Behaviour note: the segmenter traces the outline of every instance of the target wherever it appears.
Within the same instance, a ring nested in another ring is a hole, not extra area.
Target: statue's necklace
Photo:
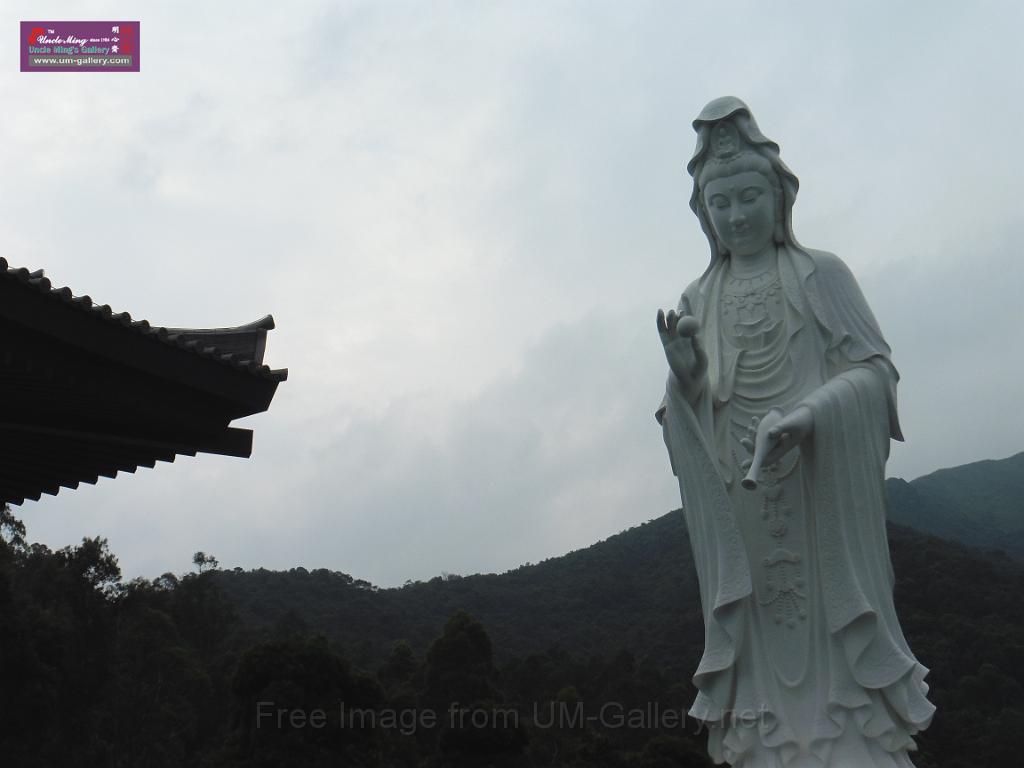
[[[778,282],[778,272],[773,265],[757,275],[747,278],[734,277],[731,273],[727,276],[724,288],[727,293],[737,297],[742,297],[760,293],[770,286]]]
[[[777,270],[772,267],[750,278],[738,278],[728,274],[723,288],[722,305],[723,319],[750,322],[764,318],[768,313],[768,305],[773,301],[777,304],[781,288]]]

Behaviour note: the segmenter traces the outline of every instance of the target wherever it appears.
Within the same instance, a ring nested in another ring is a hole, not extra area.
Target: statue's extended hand
[[[708,360],[705,352],[696,335],[700,327],[699,321],[690,314],[681,314],[672,309],[666,314],[660,309],[657,315],[657,326],[669,366],[679,383],[685,398],[692,403],[700,393],[706,376]]]
[[[770,465],[779,461],[791,450],[796,447],[812,434],[814,425],[813,413],[807,405],[801,405],[796,408],[768,430],[767,436],[771,447],[764,459],[763,465]],[[748,437],[741,439],[742,446],[753,454],[756,437],[756,433],[761,429],[759,421],[755,418],[752,422]],[[749,461],[745,463],[749,467]]]

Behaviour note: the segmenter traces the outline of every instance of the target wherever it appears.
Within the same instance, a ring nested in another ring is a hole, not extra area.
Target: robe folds
[[[909,766],[914,735],[928,726],[935,709],[927,699],[926,668],[915,659],[904,637],[893,605],[893,577],[885,525],[884,471],[891,438],[902,439],[896,407],[897,373],[890,360],[890,351],[857,284],[845,264],[832,254],[780,245],[777,260],[782,355],[788,372],[769,400],[758,401],[758,350],[747,356],[728,342],[720,310],[729,259],[720,260],[684,292],[679,309],[700,319],[699,337],[709,355],[706,384],[691,403],[684,397],[672,373],[658,415],[679,487],[698,575],[705,627],[705,649],[693,679],[699,693],[689,713],[709,727],[709,750],[715,762],[750,768]],[[779,463],[774,484],[759,495],[743,489],[736,424],[752,415],[761,416],[773,405],[810,407],[814,418],[813,434]]]

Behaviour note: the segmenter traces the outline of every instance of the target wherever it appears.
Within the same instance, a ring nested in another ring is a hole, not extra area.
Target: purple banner
[[[140,21],[22,21],[20,25],[21,37],[21,72],[139,72],[139,43]]]

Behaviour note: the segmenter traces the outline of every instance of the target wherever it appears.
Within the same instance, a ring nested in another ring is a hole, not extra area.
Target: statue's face
[[[730,176],[713,179],[707,182],[702,192],[706,210],[716,237],[721,244],[731,254],[741,257],[758,254],[771,243],[775,227],[775,214],[776,208],[775,193],[769,180],[756,171],[746,171]]]

